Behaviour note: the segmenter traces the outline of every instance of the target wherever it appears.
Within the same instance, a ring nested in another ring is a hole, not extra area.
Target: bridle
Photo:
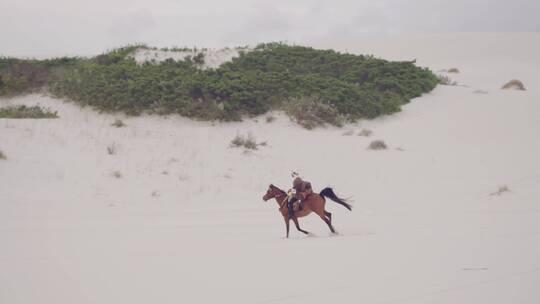
[[[275,193],[276,190],[277,192],[278,190],[279,194],[275,194],[274,196],[278,201],[279,203],[280,199],[281,201],[280,204],[280,210],[283,207],[286,201],[286,199],[285,199],[288,195],[288,194],[280,189],[273,187],[272,190]],[[281,198],[283,198],[283,200],[282,201]]]

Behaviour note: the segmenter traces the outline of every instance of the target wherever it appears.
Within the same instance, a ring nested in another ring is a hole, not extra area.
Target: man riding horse
[[[313,193],[312,187],[310,182],[301,179],[298,173],[292,172],[293,183],[293,187],[290,192],[289,197],[287,204],[288,212],[291,219],[294,215],[295,210],[294,209],[294,203],[299,200],[298,207],[298,211],[302,209],[302,204],[307,198],[307,197]]]

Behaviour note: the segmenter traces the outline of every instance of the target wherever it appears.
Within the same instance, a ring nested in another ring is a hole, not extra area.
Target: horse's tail
[[[320,196],[325,197],[326,197],[339,204],[352,211],[352,205],[346,202],[346,199],[339,198],[333,191],[332,188],[328,187],[325,187],[319,194]]]

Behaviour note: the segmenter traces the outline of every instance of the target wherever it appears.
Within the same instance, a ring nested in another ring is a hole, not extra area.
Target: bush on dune
[[[23,119],[29,118],[33,119],[44,118],[58,118],[57,112],[42,107],[38,105],[32,106],[19,105],[17,106],[12,106],[0,108],[0,118]]]
[[[20,92],[39,83],[47,86],[52,93],[59,97],[65,97],[84,105],[90,105],[102,111],[119,111],[134,115],[144,112],[163,114],[175,113],[191,118],[205,120],[237,121],[244,117],[260,115],[272,110],[290,110],[300,100],[318,99],[317,107],[326,107],[347,121],[374,117],[399,111],[401,106],[416,97],[433,89],[438,83],[437,77],[429,70],[415,66],[413,62],[392,62],[370,56],[339,53],[332,50],[317,50],[309,47],[293,46],[280,43],[259,44],[253,51],[240,52],[240,56],[214,69],[201,69],[202,58],[196,56],[177,61],[170,59],[157,63],[137,64],[130,54],[139,48],[149,48],[143,45],[128,46],[88,59],[66,59],[49,62],[44,81],[33,81],[31,86],[24,83],[31,78],[10,79],[9,92]],[[13,61],[0,66],[1,76],[13,68]],[[0,93],[7,86],[0,84]],[[335,120],[324,123],[340,124]]]

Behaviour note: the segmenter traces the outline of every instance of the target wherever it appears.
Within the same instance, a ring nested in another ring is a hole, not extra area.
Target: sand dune
[[[449,34],[435,37],[369,41],[363,43],[335,42],[334,47],[357,52],[372,52],[385,58],[407,60],[417,58],[418,64],[436,71],[456,67],[461,73],[449,75],[464,86],[441,86],[406,106],[396,115],[337,128],[303,130],[278,112],[276,121],[267,124],[263,117],[238,123],[216,124],[192,121],[176,116],[163,117],[153,116],[129,117],[99,113],[39,94],[0,100],[0,104],[40,104],[58,111],[60,118],[49,120],[0,120],[0,148],[9,159],[0,162],[0,303],[453,303],[537,303],[540,299],[540,161],[540,91],[538,87],[540,59],[531,52],[540,49],[538,34]],[[260,200],[270,182],[283,188],[290,187],[290,170],[298,171],[318,189],[332,185],[338,194],[355,197],[353,213],[334,203],[327,203],[340,236],[330,236],[324,223],[315,216],[300,220],[302,227],[316,235],[308,238],[292,229],[291,239],[284,239],[284,226],[275,203]],[[249,134],[269,144],[249,153],[228,145],[237,134]],[[503,91],[500,86],[513,77],[524,81],[528,91]],[[389,148],[375,151],[367,149],[371,140],[383,139]],[[122,119],[127,126],[120,128],[111,126],[115,119]],[[364,128],[374,131],[370,137],[356,135]],[[491,196],[502,186],[510,190]],[[106,148],[114,145],[112,156]],[[488,94],[474,94],[481,89]]]

